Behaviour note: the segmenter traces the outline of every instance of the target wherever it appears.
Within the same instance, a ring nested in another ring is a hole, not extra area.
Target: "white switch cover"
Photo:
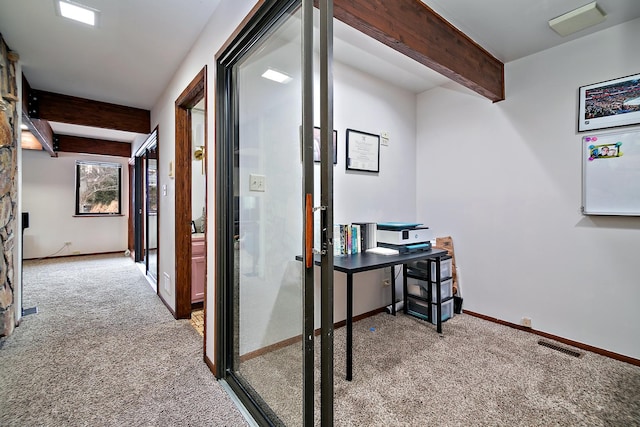
[[[167,195],[167,185],[165,184],[163,185],[162,186],[162,195],[165,196]]]
[[[380,133],[381,139],[381,144],[384,146],[388,146],[390,139],[390,137],[389,132],[384,131]]]
[[[251,173],[249,178],[250,180],[250,191],[264,192],[265,190],[266,179],[264,175],[252,174]]]

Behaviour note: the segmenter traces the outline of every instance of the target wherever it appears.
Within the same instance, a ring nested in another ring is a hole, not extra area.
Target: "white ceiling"
[[[151,109],[215,10],[221,0],[75,0],[101,11],[100,25],[97,30],[56,16],[54,0],[0,0],[0,30],[8,45],[19,54],[24,73],[33,88],[140,108]],[[509,62],[608,27],[640,17],[640,0],[597,0],[608,16],[603,23],[562,39],[548,27],[548,20],[590,2],[582,0],[421,0],[503,62]],[[336,59],[417,93],[448,82],[446,78],[337,21],[334,29],[336,37],[334,51]],[[54,131],[98,138],[128,139],[133,135],[107,135],[86,129],[71,129],[54,123]]]

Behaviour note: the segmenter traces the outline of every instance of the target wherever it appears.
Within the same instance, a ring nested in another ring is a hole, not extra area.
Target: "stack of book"
[[[376,223],[372,223],[362,222],[363,223],[341,224],[334,224],[334,255],[343,255],[356,254],[377,246],[376,237]]]

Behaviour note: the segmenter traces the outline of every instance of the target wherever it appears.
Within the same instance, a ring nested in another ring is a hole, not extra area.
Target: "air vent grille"
[[[575,351],[571,349],[565,348],[557,345],[553,343],[542,340],[539,340],[538,343],[539,345],[555,350],[574,357],[579,358],[583,355],[583,353]]]

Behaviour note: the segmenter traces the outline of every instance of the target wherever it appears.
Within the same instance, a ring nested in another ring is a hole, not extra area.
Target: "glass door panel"
[[[145,256],[147,273],[157,281],[158,232],[158,199],[157,176],[157,147],[155,144],[146,151],[146,178],[145,182],[146,186],[145,190],[146,198],[146,258]]]
[[[236,231],[234,289],[238,302],[234,328],[237,333],[237,375],[244,379],[266,405],[265,411],[272,411],[285,425],[302,425],[303,350],[302,335],[302,264],[294,258],[301,254],[303,221],[302,208],[302,167],[300,132],[302,108],[301,57],[301,32],[300,9],[281,17],[275,27],[233,68],[237,84],[238,136],[234,162],[234,195]]]

